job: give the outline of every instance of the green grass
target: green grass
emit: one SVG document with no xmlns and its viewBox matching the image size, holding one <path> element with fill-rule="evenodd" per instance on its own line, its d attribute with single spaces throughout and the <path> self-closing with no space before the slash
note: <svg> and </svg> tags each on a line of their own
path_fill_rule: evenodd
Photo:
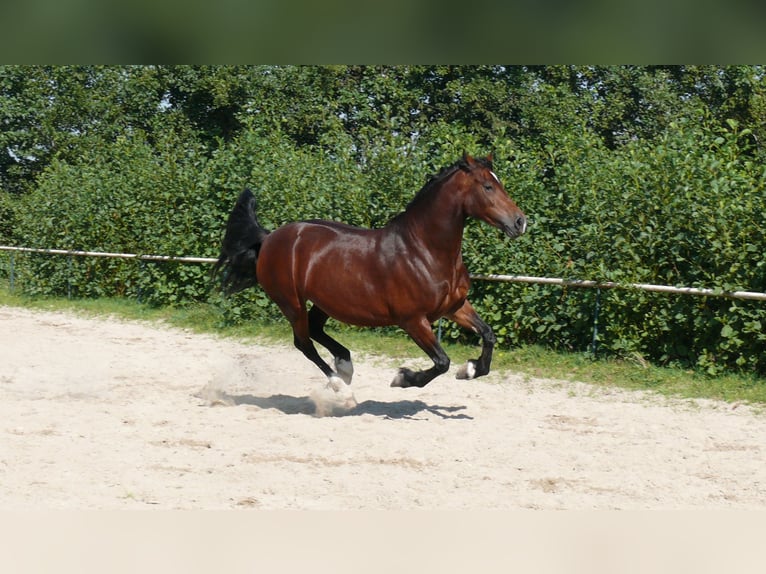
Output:
<svg viewBox="0 0 766 574">
<path fill-rule="evenodd" d="M 535 345 L 514 349 L 496 349 L 493 361 L 493 371 L 507 370 L 533 377 L 585 382 L 599 386 L 638 390 L 648 390 L 672 397 L 717 399 L 729 402 L 741 402 L 759 405 L 766 404 L 766 380 L 749 375 L 731 374 L 713 377 L 690 370 L 649 365 L 640 358 L 628 361 L 609 358 L 593 359 L 588 353 L 561 353 Z M 291 344 L 292 336 L 286 320 L 271 324 L 254 323 L 231 327 L 222 326 L 221 312 L 213 305 L 200 304 L 179 308 L 155 308 L 125 299 L 70 300 L 63 298 L 30 297 L 10 292 L 6 285 L 0 285 L 0 305 L 55 311 L 67 311 L 95 317 L 113 316 L 121 319 L 157 322 L 202 333 L 212 333 L 226 337 L 287 345 Z M 427 358 L 403 332 L 358 329 L 334 326 L 331 321 L 328 331 L 336 331 L 340 340 L 354 352 L 393 357 L 422 357 L 427 363 Z M 444 347 L 455 365 L 478 355 L 479 339 L 474 347 L 445 342 Z"/>
</svg>

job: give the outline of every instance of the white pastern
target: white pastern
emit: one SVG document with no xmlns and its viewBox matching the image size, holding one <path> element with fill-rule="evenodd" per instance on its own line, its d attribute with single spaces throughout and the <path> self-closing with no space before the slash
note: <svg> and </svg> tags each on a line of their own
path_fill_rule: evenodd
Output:
<svg viewBox="0 0 766 574">
<path fill-rule="evenodd" d="M 405 387 L 405 377 L 404 373 L 400 370 L 393 380 L 390 385 L 392 387 L 401 387 L 401 388 Z"/>
<path fill-rule="evenodd" d="M 462 379 L 474 379 L 476 372 L 476 365 L 475 361 L 470 360 L 466 364 L 459 368 L 455 378 Z"/>
<path fill-rule="evenodd" d="M 352 362 L 342 359 L 335 357 L 335 368 L 339 376 L 346 384 L 350 385 L 351 383 L 354 371 Z"/>
</svg>

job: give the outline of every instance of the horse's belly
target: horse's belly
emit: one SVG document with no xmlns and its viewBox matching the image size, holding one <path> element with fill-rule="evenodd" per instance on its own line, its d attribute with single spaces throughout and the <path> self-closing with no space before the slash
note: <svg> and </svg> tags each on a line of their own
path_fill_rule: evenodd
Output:
<svg viewBox="0 0 766 574">
<path fill-rule="evenodd" d="M 425 282 L 420 284 L 400 280 L 365 278 L 364 276 L 340 274 L 333 277 L 331 273 L 327 279 L 328 289 L 316 289 L 306 294 L 308 299 L 338 321 L 359 326 L 378 326 L 401 325 L 415 318 L 425 316 L 432 322 L 445 315 L 451 314 L 463 305 L 466 290 L 453 288 L 445 282 L 438 284 Z"/>
<path fill-rule="evenodd" d="M 325 281 L 314 286 L 305 294 L 307 299 L 319 307 L 329 315 L 340 322 L 361 326 L 383 326 L 396 324 L 396 310 L 391 305 L 384 286 L 373 281 L 366 281 L 361 277 L 352 277 L 329 274 Z"/>
</svg>

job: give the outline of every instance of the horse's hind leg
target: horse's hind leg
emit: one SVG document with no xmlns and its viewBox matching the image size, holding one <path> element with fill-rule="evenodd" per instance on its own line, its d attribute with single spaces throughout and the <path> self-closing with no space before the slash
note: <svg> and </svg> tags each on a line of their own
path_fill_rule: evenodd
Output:
<svg viewBox="0 0 766 574">
<path fill-rule="evenodd" d="M 308 313 L 308 320 L 310 337 L 330 351 L 334 357 L 334 363 L 338 376 L 344 380 L 346 384 L 350 384 L 353 376 L 353 365 L 351 359 L 350 351 L 336 340 L 331 337 L 324 331 L 324 327 L 329 317 L 325 312 L 315 305 L 314 305 Z"/>
<path fill-rule="evenodd" d="M 294 336 L 294 345 L 328 377 L 328 383 L 335 391 L 339 391 L 346 387 L 346 383 L 320 356 L 310 337 L 310 322 L 308 314 L 303 304 L 297 303 L 293 305 L 280 301 L 278 304 L 287 318 L 291 323 Z"/>
<path fill-rule="evenodd" d="M 489 372 L 495 342 L 496 338 L 491 328 L 478 315 L 468 300 L 466 300 L 462 307 L 452 315 L 448 317 L 459 325 L 469 329 L 480 335 L 482 339 L 482 351 L 480 357 L 476 360 L 470 360 L 457 371 L 456 378 L 461 379 L 471 379 L 485 375 Z"/>
</svg>

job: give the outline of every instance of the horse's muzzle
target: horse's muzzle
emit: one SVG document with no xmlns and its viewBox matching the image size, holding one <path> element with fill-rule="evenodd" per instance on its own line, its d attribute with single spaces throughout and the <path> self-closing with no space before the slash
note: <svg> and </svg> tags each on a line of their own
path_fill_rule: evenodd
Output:
<svg viewBox="0 0 766 574">
<path fill-rule="evenodd" d="M 527 218 L 523 215 L 518 215 L 510 221 L 502 222 L 501 228 L 511 239 L 516 238 L 525 233 L 527 226 Z"/>
</svg>

